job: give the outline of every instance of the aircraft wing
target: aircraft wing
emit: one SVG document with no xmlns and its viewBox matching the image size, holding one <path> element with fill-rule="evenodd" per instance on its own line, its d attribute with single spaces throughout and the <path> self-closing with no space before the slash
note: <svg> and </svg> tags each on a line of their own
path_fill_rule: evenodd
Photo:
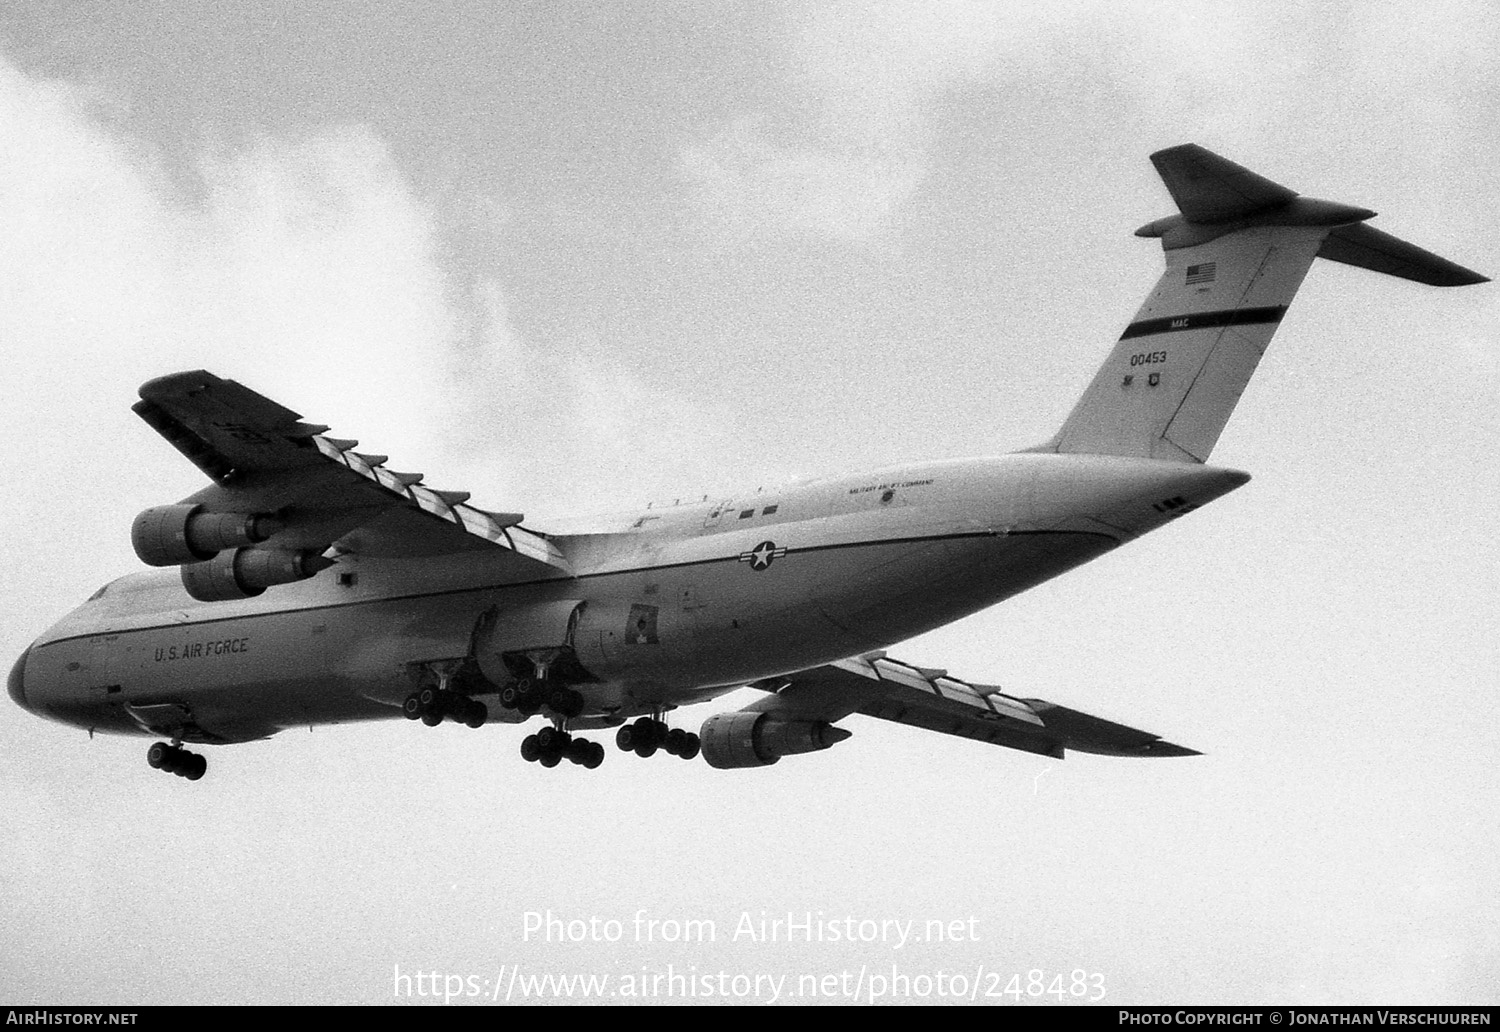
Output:
<svg viewBox="0 0 1500 1032">
<path fill-rule="evenodd" d="M 520 528 L 521 514 L 489 512 L 467 505 L 467 492 L 437 491 L 422 485 L 423 475 L 393 472 L 384 466 L 387 457 L 354 452 L 357 442 L 324 436 L 329 427 L 301 422 L 301 416 L 239 384 L 200 370 L 167 375 L 144 384 L 133 410 L 214 482 L 185 501 L 212 513 L 273 513 L 279 529 L 257 547 L 275 550 L 353 553 L 397 557 L 433 556 L 468 551 L 507 552 L 517 578 L 571 574 L 559 551 L 544 536 Z"/>
<path fill-rule="evenodd" d="M 1159 736 L 1038 699 L 1025 699 L 1006 695 L 996 687 L 973 684 L 949 677 L 945 671 L 919 668 L 887 658 L 879 651 L 753 684 L 774 694 L 747 707 L 745 711 L 769 713 L 782 720 L 834 722 L 854 713 L 1060 759 L 1069 750 L 1115 756 L 1192 756 L 1199 752 L 1163 741 Z"/>
</svg>

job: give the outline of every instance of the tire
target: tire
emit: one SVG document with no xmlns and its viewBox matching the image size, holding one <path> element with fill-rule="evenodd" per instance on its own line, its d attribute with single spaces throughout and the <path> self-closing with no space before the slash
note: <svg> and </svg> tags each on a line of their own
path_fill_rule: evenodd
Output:
<svg viewBox="0 0 1500 1032">
<path fill-rule="evenodd" d="M 149 747 L 147 757 L 148 765 L 154 769 L 162 769 L 167 767 L 172 753 L 171 747 L 165 743 L 158 742 Z"/>
<path fill-rule="evenodd" d="M 534 733 L 526 737 L 523 741 L 520 749 L 522 758 L 528 762 L 535 762 L 541 757 L 541 749 L 537 741 L 537 737 Z"/>
<path fill-rule="evenodd" d="M 634 748 L 635 740 L 635 734 L 633 726 L 628 724 L 619 728 L 616 735 L 616 745 L 622 751 L 630 751 Z"/>
<path fill-rule="evenodd" d="M 695 733 L 688 733 L 686 736 L 686 742 L 684 747 L 678 754 L 683 760 L 693 760 L 700 754 L 701 748 L 701 739 L 699 735 Z"/>
<path fill-rule="evenodd" d="M 476 729 L 484 725 L 488 718 L 488 709 L 483 703 L 470 702 L 464 722 L 467 727 Z"/>
</svg>

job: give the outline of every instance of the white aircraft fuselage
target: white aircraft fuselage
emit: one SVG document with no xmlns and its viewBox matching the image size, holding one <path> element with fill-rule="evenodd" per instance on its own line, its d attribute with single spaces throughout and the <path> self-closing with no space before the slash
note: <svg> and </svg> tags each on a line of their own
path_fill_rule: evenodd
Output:
<svg viewBox="0 0 1500 1032">
<path fill-rule="evenodd" d="M 42 634 L 14 668 L 10 690 L 27 709 L 94 731 L 151 735 L 125 708 L 186 703 L 218 741 L 249 740 L 289 727 L 399 717 L 415 665 L 466 656 L 483 613 L 578 601 L 654 607 L 656 648 L 579 646 L 580 659 L 598 680 L 578 684 L 588 708 L 573 727 L 618 723 L 621 718 L 706 700 L 748 683 L 883 647 L 967 616 L 1086 562 L 1237 487 L 1249 475 L 1213 467 L 1118 457 L 1019 453 L 997 457 L 909 464 L 706 502 L 585 520 L 549 536 L 576 576 L 497 585 L 480 552 L 414 560 L 353 557 L 319 576 L 245 600 L 200 602 L 187 595 L 175 570 L 144 572 L 119 579 Z M 489 706 L 493 715 L 519 721 L 519 713 Z"/>
</svg>

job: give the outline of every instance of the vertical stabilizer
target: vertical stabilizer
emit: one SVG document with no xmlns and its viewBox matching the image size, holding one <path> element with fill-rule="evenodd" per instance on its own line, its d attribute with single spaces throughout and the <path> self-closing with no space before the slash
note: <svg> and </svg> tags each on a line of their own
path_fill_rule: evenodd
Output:
<svg viewBox="0 0 1500 1032">
<path fill-rule="evenodd" d="M 1141 457 L 1190 462 L 1205 462 L 1315 257 L 1321 256 L 1428 283 L 1447 286 L 1486 281 L 1482 276 L 1360 223 L 1376 214 L 1368 210 L 1302 196 L 1190 143 L 1158 152 L 1151 158 L 1182 213 L 1145 225 L 1137 235 L 1161 238 L 1166 257 L 1165 272 L 1056 436 L 1040 450 Z"/>
</svg>

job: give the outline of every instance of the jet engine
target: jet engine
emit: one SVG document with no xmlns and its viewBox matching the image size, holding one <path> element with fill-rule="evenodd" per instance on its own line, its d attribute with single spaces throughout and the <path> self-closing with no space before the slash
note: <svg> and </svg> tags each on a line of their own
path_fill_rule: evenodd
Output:
<svg viewBox="0 0 1500 1032">
<path fill-rule="evenodd" d="M 721 769 L 766 766 L 776 763 L 782 756 L 823 750 L 850 737 L 852 732 L 823 721 L 787 720 L 770 712 L 742 711 L 713 715 L 701 727 L 702 754 L 710 766 Z"/>
<path fill-rule="evenodd" d="M 177 504 L 149 508 L 135 518 L 131 533 L 132 543 L 138 556 L 144 564 L 160 567 L 200 562 L 211 559 L 224 550 L 260 543 L 281 529 L 281 522 L 267 515 L 204 512 L 198 504 Z"/>
<path fill-rule="evenodd" d="M 313 551 L 287 551 L 242 547 L 231 550 L 223 550 L 207 561 L 188 563 L 181 566 L 182 581 L 189 594 L 201 601 L 216 601 L 248 598 L 260 595 L 267 587 L 306 579 L 333 565 L 333 561 Z"/>
</svg>

